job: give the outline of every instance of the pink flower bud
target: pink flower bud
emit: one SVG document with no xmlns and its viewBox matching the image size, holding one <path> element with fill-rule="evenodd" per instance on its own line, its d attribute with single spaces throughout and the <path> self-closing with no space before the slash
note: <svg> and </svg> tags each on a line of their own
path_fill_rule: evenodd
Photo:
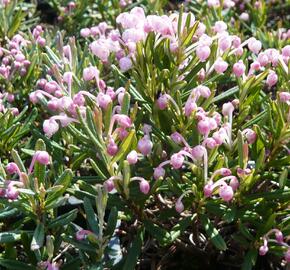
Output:
<svg viewBox="0 0 290 270">
<path fill-rule="evenodd" d="M 129 68 L 130 70 L 132 66 L 132 62 L 130 58 L 128 57 L 124 57 L 119 60 L 119 65 L 122 72 L 125 72 L 129 70 Z"/>
<path fill-rule="evenodd" d="M 140 191 L 144 194 L 148 194 L 150 190 L 150 186 L 148 182 L 149 181 L 143 180 L 141 180 L 139 184 Z"/>
<path fill-rule="evenodd" d="M 45 86 L 47 82 L 47 80 L 43 78 L 41 79 L 37 82 L 37 86 L 42 89 L 44 89 Z"/>
<path fill-rule="evenodd" d="M 184 206 L 181 200 L 177 199 L 179 200 L 176 201 L 175 208 L 178 213 L 180 213 L 184 211 Z"/>
<path fill-rule="evenodd" d="M 19 191 L 18 190 L 15 186 L 11 185 L 11 186 L 9 185 L 6 191 L 6 195 L 7 199 L 14 200 L 16 200 L 17 199 L 19 195 Z"/>
<path fill-rule="evenodd" d="M 270 62 L 268 57 L 267 54 L 266 54 L 262 52 L 260 53 L 259 54 L 257 60 L 260 64 L 261 66 L 265 66 Z"/>
<path fill-rule="evenodd" d="M 217 73 L 220 74 L 225 72 L 228 67 L 228 63 L 223 60 L 222 58 L 218 58 L 214 64 L 214 68 Z"/>
<path fill-rule="evenodd" d="M 276 231 L 275 234 L 276 241 L 279 243 L 283 243 L 283 239 L 284 239 L 283 235 L 281 231 Z"/>
<path fill-rule="evenodd" d="M 73 73 L 71 72 L 65 72 L 63 75 L 63 81 L 68 84 L 71 84 L 72 82 L 73 77 Z"/>
<path fill-rule="evenodd" d="M 120 128 L 116 129 L 118 130 L 118 135 L 120 140 L 121 140 L 125 139 L 128 135 L 129 134 L 127 130 L 124 128 Z"/>
<path fill-rule="evenodd" d="M 286 57 L 290 57 L 290 45 L 286 45 L 286 46 L 282 48 L 282 56 Z"/>
<path fill-rule="evenodd" d="M 266 84 L 270 87 L 274 86 L 278 81 L 278 77 L 276 73 L 274 71 L 270 71 L 268 75 L 266 80 Z"/>
<path fill-rule="evenodd" d="M 206 30 L 206 27 L 201 21 L 198 25 L 198 27 L 195 33 L 196 36 L 199 37 L 204 34 Z"/>
<path fill-rule="evenodd" d="M 240 60 L 240 61 L 234 64 L 233 67 L 233 73 L 238 77 L 242 76 L 245 72 L 246 68 L 242 60 Z"/>
<path fill-rule="evenodd" d="M 75 95 L 74 95 L 73 99 L 73 103 L 76 105 L 80 106 L 84 106 L 85 104 L 85 99 L 83 95 L 84 94 L 78 93 Z"/>
<path fill-rule="evenodd" d="M 128 128 L 131 127 L 132 123 L 131 119 L 126 115 L 122 114 L 117 114 L 115 115 L 116 119 L 116 120 L 120 126 L 124 128 Z"/>
<path fill-rule="evenodd" d="M 89 67 L 85 68 L 84 67 L 83 74 L 83 78 L 85 81 L 89 81 L 94 79 L 98 77 L 99 76 L 99 72 L 97 68 L 92 66 Z"/>
<path fill-rule="evenodd" d="M 49 101 L 48 100 L 47 106 L 49 110 L 53 111 L 57 111 L 58 107 L 58 99 L 54 98 L 52 99 Z"/>
<path fill-rule="evenodd" d="M 109 140 L 109 144 L 107 146 L 107 153 L 111 156 L 117 155 L 116 154 L 118 151 L 118 147 L 113 138 L 111 137 Z"/>
<path fill-rule="evenodd" d="M 87 235 L 91 233 L 90 231 L 86 230 L 79 230 L 76 234 L 76 239 L 79 241 L 84 240 Z"/>
<path fill-rule="evenodd" d="M 36 158 L 36 161 L 43 165 L 48 165 L 50 162 L 50 158 L 49 154 L 45 151 L 37 151 L 35 154 Z"/>
<path fill-rule="evenodd" d="M 212 190 L 212 185 L 210 184 L 206 184 L 204 187 L 203 192 L 204 190 L 204 196 L 207 198 L 212 196 L 213 188 Z"/>
<path fill-rule="evenodd" d="M 15 100 L 15 98 L 14 94 L 8 93 L 7 97 L 7 101 L 11 103 Z"/>
<path fill-rule="evenodd" d="M 43 123 L 43 130 L 44 132 L 49 138 L 56 133 L 59 129 L 59 124 L 53 119 L 48 119 L 50 120 L 45 120 Z"/>
<path fill-rule="evenodd" d="M 162 95 L 158 98 L 157 103 L 159 109 L 162 110 L 166 109 L 168 105 L 168 99 L 167 94 L 164 94 Z"/>
<path fill-rule="evenodd" d="M 234 175 L 231 179 L 229 184 L 230 186 L 233 190 L 234 191 L 236 191 L 237 190 L 239 186 L 239 182 L 237 178 L 236 178 Z"/>
<path fill-rule="evenodd" d="M 198 58 L 201 62 L 205 62 L 206 60 L 210 55 L 211 51 L 209 46 L 205 46 L 201 45 L 203 46 L 198 46 L 196 49 L 196 54 Z"/>
<path fill-rule="evenodd" d="M 228 201 L 232 200 L 234 193 L 232 187 L 225 184 L 223 185 L 219 188 L 219 194 L 222 199 L 227 202 L 230 202 Z"/>
<path fill-rule="evenodd" d="M 60 98 L 64 96 L 64 93 L 60 90 L 56 90 L 54 94 L 55 97 Z"/>
<path fill-rule="evenodd" d="M 257 61 L 253 61 L 255 62 L 251 63 L 250 67 L 251 71 L 259 71 L 261 67 L 260 63 Z"/>
<path fill-rule="evenodd" d="M 203 82 L 206 76 L 205 70 L 203 67 L 198 73 L 198 80 L 202 82 L 202 80 Z"/>
<path fill-rule="evenodd" d="M 183 155 L 179 153 L 176 153 L 172 155 L 170 161 L 170 163 L 174 169 L 180 169 L 182 166 L 184 161 L 184 157 Z"/>
<path fill-rule="evenodd" d="M 284 255 L 285 259 L 287 263 L 290 263 L 290 248 L 288 248 L 288 249 Z"/>
<path fill-rule="evenodd" d="M 280 92 L 279 94 L 279 98 L 281 102 L 283 102 L 288 103 L 286 102 L 290 101 L 290 93 L 286 92 Z"/>
<path fill-rule="evenodd" d="M 230 36 L 225 36 L 221 38 L 220 37 L 218 44 L 219 47 L 221 51 L 225 51 L 230 48 L 232 44 L 232 40 Z"/>
<path fill-rule="evenodd" d="M 243 47 L 242 48 L 241 46 L 237 48 L 234 53 L 236 56 L 242 56 L 243 54 L 243 50 L 244 52 Z"/>
<path fill-rule="evenodd" d="M 197 111 L 197 105 L 192 99 L 188 99 L 186 102 L 184 109 L 185 115 L 188 117 L 190 117 L 193 111 L 194 112 L 196 109 Z"/>
<path fill-rule="evenodd" d="M 221 168 L 220 170 L 219 168 L 220 174 L 220 175 L 225 176 L 230 176 L 231 174 L 231 170 L 227 168 Z"/>
<path fill-rule="evenodd" d="M 67 110 L 68 110 L 68 109 L 71 105 L 72 103 L 73 105 L 73 102 L 71 98 L 67 96 L 63 96 L 62 98 L 58 99 L 58 107 L 59 109 L 64 111 Z"/>
<path fill-rule="evenodd" d="M 110 54 L 110 50 L 108 48 L 106 41 L 100 39 L 95 41 L 90 44 L 90 48 L 93 54 L 98 57 L 101 61 L 106 62 L 107 62 Z"/>
<path fill-rule="evenodd" d="M 236 36 L 232 36 L 232 41 L 233 47 L 237 48 L 241 45 L 241 41 L 240 37 Z"/>
<path fill-rule="evenodd" d="M 226 102 L 228 103 L 224 103 L 222 109 L 222 114 L 225 116 L 233 115 L 232 114 L 234 110 L 234 107 L 231 102 Z"/>
<path fill-rule="evenodd" d="M 248 21 L 249 19 L 249 14 L 245 12 L 243 12 L 239 17 L 240 19 L 244 21 Z"/>
<path fill-rule="evenodd" d="M 128 163 L 132 165 L 132 164 L 136 164 L 138 160 L 138 156 L 136 151 L 134 150 L 133 150 L 128 154 L 126 160 L 127 158 Z"/>
<path fill-rule="evenodd" d="M 277 66 L 278 65 L 278 61 L 280 54 L 278 50 L 271 48 L 266 50 L 265 49 L 265 54 L 268 56 L 269 60 L 273 65 L 273 66 Z"/>
<path fill-rule="evenodd" d="M 26 75 L 27 71 L 28 70 L 24 67 L 22 67 L 19 72 L 20 76 L 22 77 Z"/>
<path fill-rule="evenodd" d="M 196 89 L 202 97 L 206 98 L 206 99 L 210 97 L 211 93 L 210 89 L 206 86 L 201 85 L 196 88 Z"/>
<path fill-rule="evenodd" d="M 157 179 L 162 178 L 165 176 L 165 171 L 163 167 L 156 167 L 154 170 L 154 171 L 153 175 L 155 180 L 159 180 Z"/>
<path fill-rule="evenodd" d="M 46 42 L 45 38 L 39 36 L 36 41 L 39 46 L 44 47 L 46 43 Z"/>
<path fill-rule="evenodd" d="M 175 132 L 170 135 L 172 136 L 170 136 L 173 141 L 178 144 L 181 144 L 183 140 L 182 137 L 182 135 L 180 133 L 176 132 Z"/>
<path fill-rule="evenodd" d="M 38 102 L 38 98 L 36 92 L 33 92 L 29 94 L 29 98 L 30 102 L 33 102 L 31 103 L 36 104 Z"/>
<path fill-rule="evenodd" d="M 44 86 L 44 90 L 49 93 L 51 94 L 55 92 L 55 91 L 59 89 L 59 88 L 58 84 L 54 81 L 49 81 L 51 82 L 47 82 Z"/>
<path fill-rule="evenodd" d="M 113 88 L 111 87 L 107 87 L 106 94 L 110 96 L 112 100 L 115 100 L 116 96 L 116 94 Z"/>
<path fill-rule="evenodd" d="M 145 156 L 149 155 L 151 152 L 153 145 L 153 144 L 150 139 L 148 135 L 145 135 L 143 138 L 138 141 L 138 143 L 137 147 L 140 152 Z"/>
<path fill-rule="evenodd" d="M 257 135 L 252 129 L 245 129 L 244 132 L 245 135 L 249 144 L 252 144 L 256 141 Z"/>
<path fill-rule="evenodd" d="M 256 54 L 258 54 L 262 47 L 262 43 L 258 40 L 253 37 L 249 39 L 248 42 L 248 46 L 249 50 Z"/>
<path fill-rule="evenodd" d="M 12 175 L 13 174 L 18 172 L 19 170 L 18 165 L 16 163 L 12 162 L 10 163 L 8 163 L 6 167 L 6 171 L 10 174 Z"/>
<path fill-rule="evenodd" d="M 103 185 L 104 187 L 107 192 L 111 192 L 115 187 L 114 185 L 114 181 L 111 179 L 109 179 L 105 181 Z"/>
<path fill-rule="evenodd" d="M 84 38 L 89 37 L 91 33 L 91 30 L 88 28 L 83 28 L 82 30 L 81 28 L 80 35 Z"/>
<path fill-rule="evenodd" d="M 112 101 L 111 97 L 108 95 L 101 92 L 100 92 L 97 97 L 97 99 L 98 103 L 101 108 L 106 109 L 108 106 Z"/>
<path fill-rule="evenodd" d="M 210 149 L 214 149 L 217 145 L 216 141 L 212 138 L 208 138 L 204 140 L 204 144 L 206 147 Z"/>
<path fill-rule="evenodd" d="M 199 121 L 197 127 L 200 134 L 206 136 L 204 135 L 208 135 L 211 129 L 210 130 L 210 125 L 209 118 L 205 118 L 205 119 Z"/>
<path fill-rule="evenodd" d="M 201 160 L 204 155 L 206 151 L 206 150 L 202 145 L 198 145 L 193 148 L 192 149 L 191 153 L 193 157 L 197 160 Z"/>
<path fill-rule="evenodd" d="M 260 247 L 259 250 L 259 255 L 262 256 L 266 255 L 266 253 L 267 253 L 269 249 L 268 250 L 268 246 L 264 246 L 264 245 Z"/>
<path fill-rule="evenodd" d="M 225 22 L 221 21 L 217 21 L 214 26 L 213 30 L 217 33 L 221 33 L 227 30 L 227 24 Z"/>
</svg>

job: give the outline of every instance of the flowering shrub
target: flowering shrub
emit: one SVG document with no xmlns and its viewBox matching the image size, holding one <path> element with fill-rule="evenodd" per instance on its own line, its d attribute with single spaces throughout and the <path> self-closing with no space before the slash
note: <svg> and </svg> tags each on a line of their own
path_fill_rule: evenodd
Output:
<svg viewBox="0 0 290 270">
<path fill-rule="evenodd" d="M 84 1 L 62 3 L 55 1 L 47 1 L 63 14 L 58 26 L 69 34 L 51 29 L 48 25 L 35 25 L 28 31 L 5 39 L 0 50 L 1 121 L 0 216 L 1 223 L 0 244 L 1 250 L 0 265 L 6 269 L 165 269 L 190 267 L 212 269 L 216 266 L 231 269 L 277 269 L 285 266 L 290 262 L 289 233 L 290 98 L 289 85 L 290 44 L 287 29 L 268 30 L 263 26 L 266 22 L 275 25 L 275 20 L 271 19 L 270 4 L 264 1 L 190 1 L 169 13 L 162 8 L 177 8 L 176 4 L 159 1 L 145 1 L 144 8 L 128 1 L 103 1 L 98 8 L 101 16 L 94 20 L 95 3 L 88 3 L 89 8 L 85 10 Z"/>
</svg>

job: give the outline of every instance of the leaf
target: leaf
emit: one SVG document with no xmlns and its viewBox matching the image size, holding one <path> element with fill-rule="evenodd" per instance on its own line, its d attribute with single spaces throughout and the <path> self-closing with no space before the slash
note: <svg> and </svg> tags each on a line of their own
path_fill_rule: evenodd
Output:
<svg viewBox="0 0 290 270">
<path fill-rule="evenodd" d="M 37 268 L 35 267 L 22 262 L 8 259 L 4 259 L 0 258 L 0 265 L 7 268 L 7 269 L 18 270 L 24 270 L 22 269 L 29 270 L 36 270 Z"/>
<path fill-rule="evenodd" d="M 242 270 L 251 270 L 252 268 L 256 263 L 256 261 L 258 253 L 257 249 L 250 249 L 245 256 L 244 261 L 242 265 Z"/>
<path fill-rule="evenodd" d="M 45 182 L 45 170 L 46 166 L 42 164 L 37 161 L 35 161 L 34 168 L 34 178 L 35 176 L 38 180 L 39 184 L 41 183 L 44 184 Z M 43 140 L 42 139 L 38 139 L 36 143 L 35 151 L 44 151 L 46 150 L 46 146 Z"/>
<path fill-rule="evenodd" d="M 56 181 L 54 184 L 54 187 L 59 187 L 55 189 L 50 191 L 45 202 L 46 205 L 53 203 L 56 198 L 62 196 L 62 195 L 67 189 L 72 181 L 73 175 L 72 171 L 70 169 L 66 169 L 60 176 Z M 59 189 L 60 185 L 62 187 Z"/>
<path fill-rule="evenodd" d="M 15 242 L 19 240 L 20 240 L 21 236 L 21 234 L 20 233 L 8 232 L 3 232 L 1 233 L 0 234 L 0 243 L 6 243 Z"/>
<path fill-rule="evenodd" d="M 135 130 L 131 130 L 127 137 L 124 139 L 119 148 L 119 150 L 115 156 L 113 158 L 111 162 L 112 164 L 121 160 L 123 160 L 134 146 L 135 145 L 137 140 L 135 134 Z"/>
<path fill-rule="evenodd" d="M 47 228 L 50 229 L 52 228 L 65 226 L 69 224 L 77 217 L 78 209 L 73 209 L 73 210 L 54 219 L 47 225 Z"/>
<path fill-rule="evenodd" d="M 246 157 L 244 155 L 244 143 L 243 136 L 241 132 L 242 131 L 238 131 L 238 143 L 237 141 L 238 146 L 238 150 L 239 164 L 240 168 L 241 168 L 245 169 L 247 164 L 245 163 L 245 159 Z"/>
<path fill-rule="evenodd" d="M 116 228 L 116 226 L 118 219 L 118 211 L 116 207 L 113 207 L 110 212 L 107 224 L 106 233 L 106 235 L 111 236 L 113 235 Z"/>
<path fill-rule="evenodd" d="M 225 99 L 239 92 L 239 88 L 237 86 L 235 87 L 234 87 L 228 90 L 223 92 L 214 98 L 213 98 L 211 103 L 215 103 Z"/>
<path fill-rule="evenodd" d="M 63 236 L 64 241 L 65 241 L 71 244 L 75 247 L 81 250 L 89 252 L 94 252 L 94 253 L 96 252 L 96 248 L 94 247 L 90 244 L 84 243 L 86 242 L 78 241 L 76 240 L 71 237 L 69 237 L 66 235 Z"/>
<path fill-rule="evenodd" d="M 89 225 L 91 230 L 96 234 L 98 234 L 99 229 L 98 226 L 97 217 L 91 204 L 91 201 L 86 196 L 83 201 L 83 203 L 86 215 L 86 219 Z"/>
<path fill-rule="evenodd" d="M 31 250 L 36 250 L 42 247 L 44 242 L 45 233 L 44 229 L 44 225 L 41 223 L 39 223 L 36 228 L 34 232 L 34 233 L 31 244 Z"/>
<path fill-rule="evenodd" d="M 169 232 L 155 224 L 150 221 L 146 220 L 145 219 L 144 223 L 146 231 L 150 234 L 163 246 L 164 246 L 170 243 L 171 241 L 171 236 Z"/>
<path fill-rule="evenodd" d="M 123 267 L 123 270 L 134 270 L 137 263 L 138 258 L 140 255 L 143 242 L 144 231 L 143 228 L 140 228 L 138 232 L 129 249 L 127 257 L 125 263 Z"/>
<path fill-rule="evenodd" d="M 9 218 L 10 217 L 17 215 L 19 213 L 18 209 L 14 208 L 6 207 L 8 208 L 2 209 L 0 211 L 0 220 Z"/>
<path fill-rule="evenodd" d="M 279 186 L 282 190 L 284 188 L 286 184 L 288 179 L 289 179 L 288 176 L 288 170 L 289 169 L 285 168 L 280 175 L 279 180 Z M 0 216 L 1 218 L 1 213 Z"/>
<path fill-rule="evenodd" d="M 172 229 L 170 233 L 171 235 L 171 240 L 172 242 L 176 240 L 187 228 L 192 222 L 197 215 L 198 214 L 194 214 L 194 215 L 185 218 L 178 222 Z"/>
<path fill-rule="evenodd" d="M 27 172 L 26 169 L 26 168 L 23 163 L 17 151 L 13 149 L 12 148 L 11 153 L 12 157 L 14 161 L 22 172 Z"/>
<path fill-rule="evenodd" d="M 224 240 L 217 230 L 212 224 L 210 220 L 207 216 L 203 215 L 201 217 L 201 221 L 207 235 L 215 247 L 219 250 L 226 250 L 227 248 L 227 246 Z"/>
</svg>

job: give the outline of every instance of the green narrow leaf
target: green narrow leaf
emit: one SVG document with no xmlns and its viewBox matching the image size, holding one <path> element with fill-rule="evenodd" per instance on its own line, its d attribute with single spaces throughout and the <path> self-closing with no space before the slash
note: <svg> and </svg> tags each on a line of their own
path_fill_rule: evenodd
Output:
<svg viewBox="0 0 290 270">
<path fill-rule="evenodd" d="M 37 161 L 35 161 L 34 168 L 33 173 L 34 171 L 34 177 L 35 177 L 38 179 L 39 185 L 40 183 L 44 184 L 45 182 L 45 172 L 46 166 L 42 164 L 41 164 Z M 42 139 L 38 139 L 38 142 L 37 140 L 35 150 L 38 151 L 44 151 L 46 150 L 46 146 L 43 140 Z"/>
<path fill-rule="evenodd" d="M 120 146 L 119 150 L 115 156 L 113 158 L 111 162 L 112 164 L 121 160 L 123 160 L 134 146 L 135 145 L 137 140 L 135 134 L 135 130 L 131 130 L 127 137 L 123 141 Z"/>
<path fill-rule="evenodd" d="M 116 226 L 118 219 L 118 211 L 116 207 L 113 207 L 110 211 L 109 217 L 108 219 L 106 231 L 106 235 L 111 236 L 113 235 L 116 228 Z"/>
<path fill-rule="evenodd" d="M 8 232 L 3 232 L 1 233 L 0 234 L 0 243 L 6 243 L 15 242 L 19 240 L 20 240 L 21 236 L 21 234 L 20 233 Z"/>
<path fill-rule="evenodd" d="M 36 270 L 37 268 L 35 267 L 22 262 L 8 259 L 4 259 L 0 258 L 0 265 L 7 268 L 7 269 L 16 270 Z"/>
<path fill-rule="evenodd" d="M 41 223 L 39 223 L 36 228 L 34 232 L 34 233 L 31 244 L 31 250 L 37 250 L 43 246 L 45 234 L 44 229 L 44 225 Z"/>
<path fill-rule="evenodd" d="M 123 267 L 123 270 L 134 270 L 136 266 L 138 259 L 140 255 L 143 242 L 144 231 L 143 228 L 140 228 L 138 232 L 129 249 L 127 257 L 125 263 Z"/>
<path fill-rule="evenodd" d="M 89 225 L 91 230 L 96 234 L 98 234 L 99 228 L 98 230 L 98 226 L 97 217 L 91 204 L 91 201 L 86 196 L 83 201 L 83 203 L 86 215 L 86 219 Z"/>
<path fill-rule="evenodd" d="M 51 229 L 52 228 L 65 226 L 69 224 L 77 217 L 78 209 L 73 209 L 73 210 L 54 219 L 48 224 L 47 228 Z"/>
<path fill-rule="evenodd" d="M 171 242 L 171 237 L 170 233 L 166 231 L 166 230 L 151 222 L 152 221 L 145 220 L 144 223 L 146 231 L 154 237 L 160 244 L 164 246 Z"/>
<path fill-rule="evenodd" d="M 253 266 L 255 266 L 258 253 L 257 249 L 252 249 L 250 250 L 249 250 L 245 256 L 244 261 L 242 266 L 242 270 L 251 270 Z"/>
<path fill-rule="evenodd" d="M 203 215 L 201 217 L 201 221 L 207 235 L 215 247 L 219 250 L 226 250 L 227 248 L 227 246 L 224 240 L 217 230 L 212 224 L 210 220 L 207 216 Z"/>
</svg>

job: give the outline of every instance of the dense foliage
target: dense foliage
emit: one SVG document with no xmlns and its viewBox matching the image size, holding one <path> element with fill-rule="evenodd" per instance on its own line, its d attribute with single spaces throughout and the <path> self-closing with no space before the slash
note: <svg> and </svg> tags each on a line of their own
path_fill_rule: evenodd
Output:
<svg viewBox="0 0 290 270">
<path fill-rule="evenodd" d="M 286 269 L 290 262 L 290 177 L 290 52 L 289 1 L 209 0 L 205 1 L 127 0 L 28 1 L 0 0 L 0 229 L 0 269 L 125 269 Z"/>
</svg>

